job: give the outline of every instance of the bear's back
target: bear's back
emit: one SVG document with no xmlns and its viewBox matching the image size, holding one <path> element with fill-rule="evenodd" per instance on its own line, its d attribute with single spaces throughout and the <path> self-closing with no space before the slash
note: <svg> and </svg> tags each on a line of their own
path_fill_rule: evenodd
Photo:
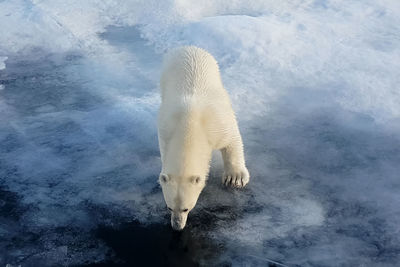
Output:
<svg viewBox="0 0 400 267">
<path fill-rule="evenodd" d="M 211 54 L 200 48 L 193 46 L 185 46 L 173 50 L 166 54 L 164 61 L 160 85 L 161 85 L 161 89 L 162 101 L 166 98 L 175 98 L 195 96 L 200 97 L 211 97 L 223 89 L 217 62 Z"/>
<path fill-rule="evenodd" d="M 235 126 L 235 118 L 228 94 L 224 88 L 221 80 L 218 65 L 216 61 L 209 53 L 202 49 L 191 46 L 174 49 L 165 56 L 163 70 L 161 80 L 161 94 L 162 100 L 159 112 L 158 120 L 159 124 L 159 134 L 162 140 L 176 140 L 186 140 L 185 135 L 188 135 L 197 142 L 203 138 L 206 142 L 216 148 L 222 147 L 229 139 L 229 133 L 234 132 L 231 128 Z M 203 134 L 202 138 L 198 135 Z M 196 138 L 192 137 L 196 134 Z"/>
</svg>

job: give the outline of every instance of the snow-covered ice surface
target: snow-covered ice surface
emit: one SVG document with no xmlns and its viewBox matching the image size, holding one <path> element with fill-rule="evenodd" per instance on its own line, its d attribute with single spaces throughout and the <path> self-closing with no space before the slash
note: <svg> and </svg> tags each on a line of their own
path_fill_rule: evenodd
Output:
<svg viewBox="0 0 400 267">
<path fill-rule="evenodd" d="M 0 8 L 0 266 L 82 266 L 165 265 L 180 266 L 398 266 L 400 261 L 400 2 L 396 0 L 374 0 L 215 1 L 121 1 L 2 0 Z M 219 154 L 215 154 L 208 184 L 190 215 L 187 228 L 180 234 L 171 231 L 167 212 L 157 180 L 160 166 L 155 122 L 159 103 L 158 84 L 162 54 L 170 48 L 189 44 L 208 49 L 219 62 L 224 83 L 231 96 L 244 140 L 247 162 L 252 178 L 248 187 L 241 191 L 224 188 L 221 184 L 222 163 Z"/>
</svg>

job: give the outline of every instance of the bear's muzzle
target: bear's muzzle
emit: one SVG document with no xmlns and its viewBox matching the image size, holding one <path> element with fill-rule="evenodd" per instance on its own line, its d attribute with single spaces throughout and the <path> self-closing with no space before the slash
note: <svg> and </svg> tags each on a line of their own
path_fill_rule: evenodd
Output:
<svg viewBox="0 0 400 267">
<path fill-rule="evenodd" d="M 183 229 L 185 227 L 186 223 L 187 215 L 185 216 L 182 214 L 173 214 L 175 213 L 171 214 L 171 225 L 173 229 L 179 231 Z"/>
</svg>

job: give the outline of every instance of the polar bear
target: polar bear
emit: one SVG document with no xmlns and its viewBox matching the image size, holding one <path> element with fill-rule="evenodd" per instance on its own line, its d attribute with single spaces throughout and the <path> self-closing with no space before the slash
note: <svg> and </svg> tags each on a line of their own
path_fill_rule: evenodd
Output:
<svg viewBox="0 0 400 267">
<path fill-rule="evenodd" d="M 172 50 L 165 57 L 160 83 L 161 91 L 161 103 L 158 118 L 158 135 L 162 166 L 159 180 L 167 206 L 171 213 L 171 224 L 173 229 L 181 230 L 185 227 L 188 214 L 194 207 L 202 190 L 205 185 L 209 170 L 209 165 L 213 150 L 220 150 L 222 154 L 224 165 L 222 180 L 223 185 L 239 188 L 244 187 L 249 181 L 249 173 L 245 164 L 242 140 L 229 96 L 222 83 L 217 62 L 206 50 L 192 46 L 187 46 Z"/>
</svg>

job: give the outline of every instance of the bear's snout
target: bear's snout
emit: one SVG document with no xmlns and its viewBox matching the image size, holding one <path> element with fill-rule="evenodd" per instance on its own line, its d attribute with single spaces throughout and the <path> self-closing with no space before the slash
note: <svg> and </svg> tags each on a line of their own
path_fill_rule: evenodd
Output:
<svg viewBox="0 0 400 267">
<path fill-rule="evenodd" d="M 179 231 L 183 229 L 185 227 L 186 223 L 186 218 L 188 217 L 180 215 L 176 215 L 172 214 L 171 219 L 171 225 L 173 229 Z"/>
<path fill-rule="evenodd" d="M 179 222 L 173 221 L 171 224 L 173 229 L 178 231 L 183 230 L 184 226 L 185 225 L 180 224 Z"/>
</svg>

